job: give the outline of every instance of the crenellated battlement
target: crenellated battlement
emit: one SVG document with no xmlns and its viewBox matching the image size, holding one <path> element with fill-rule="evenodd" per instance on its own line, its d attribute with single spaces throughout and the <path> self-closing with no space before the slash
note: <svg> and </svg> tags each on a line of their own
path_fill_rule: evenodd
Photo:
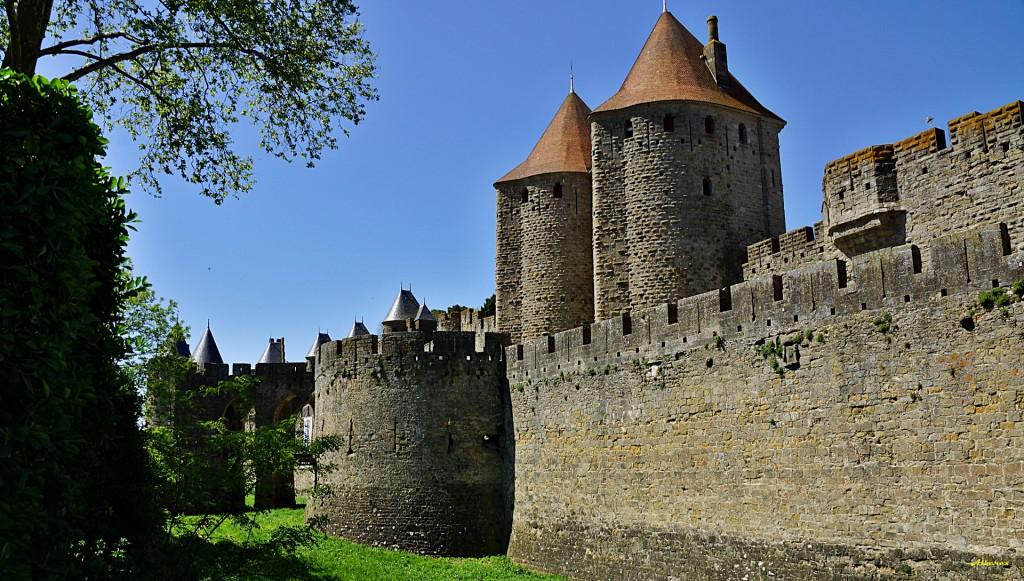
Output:
<svg viewBox="0 0 1024 581">
<path fill-rule="evenodd" d="M 410 364 L 428 365 L 453 360 L 462 360 L 474 362 L 493 362 L 501 360 L 506 339 L 502 334 L 487 332 L 481 334 L 465 331 L 434 331 L 429 341 L 424 332 L 415 331 L 403 333 L 389 333 L 382 336 L 366 335 L 328 342 L 321 346 L 316 363 L 318 375 L 328 369 L 339 370 L 354 377 L 365 374 L 379 373 L 384 366 L 398 366 Z"/>
<path fill-rule="evenodd" d="M 832 244 L 848 256 L 909 243 L 920 243 L 941 233 L 962 229 L 981 222 L 1003 222 L 1016 225 L 1021 218 L 1013 195 L 1021 183 L 1016 169 L 1024 163 L 1024 125 L 1020 100 L 984 114 L 973 112 L 949 122 L 950 146 L 942 130 L 933 128 L 893 144 L 872 146 L 829 163 L 823 178 L 824 206 L 824 232 Z"/>
<path fill-rule="evenodd" d="M 998 225 L 936 239 L 925 249 L 912 244 L 878 251 L 847 259 L 831 259 L 799 267 L 781 275 L 758 277 L 726 288 L 659 305 L 646 312 L 628 314 L 512 346 L 505 350 L 511 384 L 573 372 L 592 372 L 639 361 L 658 361 L 684 351 L 736 341 L 752 343 L 774 336 L 836 322 L 862 311 L 895 310 L 906 308 L 909 303 L 938 300 L 977 292 L 1024 278 L 1024 252 L 1008 253 L 1007 230 Z M 931 269 L 923 269 L 922 252 L 928 256 Z M 709 361 L 716 355 L 713 351 L 708 353 Z"/>
</svg>

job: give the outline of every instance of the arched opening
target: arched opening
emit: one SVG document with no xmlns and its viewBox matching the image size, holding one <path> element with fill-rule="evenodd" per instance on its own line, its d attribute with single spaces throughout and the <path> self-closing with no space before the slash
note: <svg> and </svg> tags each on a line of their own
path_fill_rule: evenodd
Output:
<svg viewBox="0 0 1024 581">
<path fill-rule="evenodd" d="M 739 139 L 740 143 L 744 143 L 744 144 L 748 142 L 747 129 L 745 125 L 741 123 L 738 129 Z"/>
<path fill-rule="evenodd" d="M 665 114 L 663 121 L 663 127 L 665 132 L 674 132 L 675 128 L 674 123 L 674 116 L 670 114 Z"/>
<path fill-rule="evenodd" d="M 295 507 L 294 472 L 292 465 L 283 465 L 273 462 L 264 467 L 264 471 L 257 475 L 255 495 L 255 505 L 256 509 L 265 508 Z M 287 422 L 292 422 L 293 432 L 297 432 L 294 417 L 298 409 L 298 402 L 293 394 L 289 394 L 275 407 L 271 419 L 272 423 Z"/>
<path fill-rule="evenodd" d="M 624 137 L 629 138 L 633 137 L 634 131 L 633 124 L 631 120 L 626 120 L 624 128 Z"/>
<path fill-rule="evenodd" d="M 703 180 L 703 194 L 706 196 L 711 196 L 713 193 L 713 187 L 710 178 L 706 177 Z"/>
<path fill-rule="evenodd" d="M 553 194 L 554 198 L 563 198 L 563 190 L 561 182 L 555 184 L 553 190 Z"/>
<path fill-rule="evenodd" d="M 711 116 L 707 116 L 705 119 L 705 130 L 708 135 L 713 135 L 715 132 L 715 119 Z"/>
</svg>

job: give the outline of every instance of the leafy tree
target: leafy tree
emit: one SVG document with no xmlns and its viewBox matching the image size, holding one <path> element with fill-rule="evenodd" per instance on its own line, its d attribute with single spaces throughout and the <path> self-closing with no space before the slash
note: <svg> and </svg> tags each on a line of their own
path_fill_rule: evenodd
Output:
<svg viewBox="0 0 1024 581">
<path fill-rule="evenodd" d="M 336 148 L 338 132 L 348 134 L 343 122 L 359 123 L 365 113 L 365 102 L 376 99 L 376 91 L 369 83 L 376 69 L 353 0 L 69 0 L 55 4 L 53 0 L 4 0 L 6 11 L 0 18 L 0 47 L 5 67 L 31 76 L 43 57 L 72 57 L 57 62 L 74 62 L 62 79 L 82 84 L 84 95 L 92 109 L 104 118 L 108 131 L 116 122 L 140 142 L 140 168 L 134 173 L 144 190 L 160 195 L 159 175 L 175 175 L 200 186 L 202 193 L 220 204 L 228 195 L 249 190 L 253 182 L 251 157 L 234 151 L 231 129 L 243 120 L 259 127 L 261 149 L 285 160 L 301 159 L 311 166 L 326 148 Z"/>
<path fill-rule="evenodd" d="M 125 270 L 124 252 L 131 215 L 123 205 L 124 179 L 111 177 L 98 163 L 106 144 L 72 87 L 61 81 L 52 82 L 0 70 L 0 255 L 0 437 L 0 578 L 109 578 L 123 570 L 133 551 L 148 542 L 159 523 L 150 489 L 144 448 L 138 425 L 140 406 L 138 395 L 114 362 L 125 356 L 127 346 L 119 333 L 120 313 L 126 300 L 139 290 L 139 282 Z"/>
<path fill-rule="evenodd" d="M 298 548 L 314 544 L 319 538 L 309 526 L 279 526 L 267 535 L 255 535 L 259 517 L 266 512 L 249 509 L 242 500 L 254 494 L 259 478 L 294 471 L 296 454 L 302 450 L 302 440 L 296 437 L 294 416 L 270 425 L 245 425 L 246 410 L 251 409 L 259 380 L 252 376 L 238 376 L 214 386 L 202 385 L 192 362 L 178 353 L 174 343 L 179 339 L 173 334 L 162 343 L 154 356 L 144 363 L 148 377 L 150 416 L 146 439 L 151 462 L 158 478 L 158 497 L 166 518 L 161 538 L 149 547 L 144 574 L 152 579 L 246 578 L 268 574 L 264 567 L 274 563 L 277 556 L 293 557 Z M 312 441 L 309 451 L 316 458 L 341 446 L 339 437 Z M 215 542 L 225 522 L 245 533 L 235 544 Z M 222 416 L 220 409 L 233 410 Z M 321 489 L 318 494 L 330 493 Z"/>
<path fill-rule="evenodd" d="M 485 300 L 479 311 L 481 317 L 487 317 L 494 316 L 496 311 L 496 294 L 493 294 Z"/>
</svg>

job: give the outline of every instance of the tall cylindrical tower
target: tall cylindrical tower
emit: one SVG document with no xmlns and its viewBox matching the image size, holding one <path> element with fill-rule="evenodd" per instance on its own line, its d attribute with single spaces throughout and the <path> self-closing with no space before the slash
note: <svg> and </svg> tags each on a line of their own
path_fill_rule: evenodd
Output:
<svg viewBox="0 0 1024 581">
<path fill-rule="evenodd" d="M 570 92 L 527 160 L 497 182 L 497 228 L 496 301 L 498 330 L 509 333 L 514 342 L 564 330 L 592 321 L 593 309 L 592 193 L 590 174 L 589 108 L 574 92 Z"/>
<path fill-rule="evenodd" d="M 708 22 L 711 38 L 704 46 L 669 13 L 663 13 L 619 92 L 591 114 L 593 151 L 595 308 L 598 319 L 712 290 L 740 280 L 746 245 L 785 231 L 778 136 L 785 122 L 762 106 L 728 73 L 724 44 L 717 40 L 717 19 Z"/>
</svg>

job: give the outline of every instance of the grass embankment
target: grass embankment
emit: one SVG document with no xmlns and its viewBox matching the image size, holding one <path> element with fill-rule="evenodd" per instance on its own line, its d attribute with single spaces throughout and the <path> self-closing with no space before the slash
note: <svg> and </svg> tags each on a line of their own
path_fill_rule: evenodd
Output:
<svg viewBox="0 0 1024 581">
<path fill-rule="evenodd" d="M 248 566 L 244 578 L 252 578 L 252 572 L 259 571 L 257 578 L 272 579 L 325 579 L 350 581 L 431 580 L 445 581 L 458 580 L 500 581 L 557 580 L 565 578 L 535 573 L 513 563 L 503 556 L 472 559 L 452 558 L 436 558 L 363 546 L 330 536 L 317 534 L 319 541 L 313 548 L 300 548 L 294 556 L 282 556 Z M 258 516 L 260 527 L 249 541 L 269 538 L 278 527 L 303 524 L 304 508 L 292 509 L 277 509 Z M 214 536 L 217 546 L 226 549 L 225 544 L 238 545 L 246 542 L 246 532 L 227 521 Z"/>
</svg>

